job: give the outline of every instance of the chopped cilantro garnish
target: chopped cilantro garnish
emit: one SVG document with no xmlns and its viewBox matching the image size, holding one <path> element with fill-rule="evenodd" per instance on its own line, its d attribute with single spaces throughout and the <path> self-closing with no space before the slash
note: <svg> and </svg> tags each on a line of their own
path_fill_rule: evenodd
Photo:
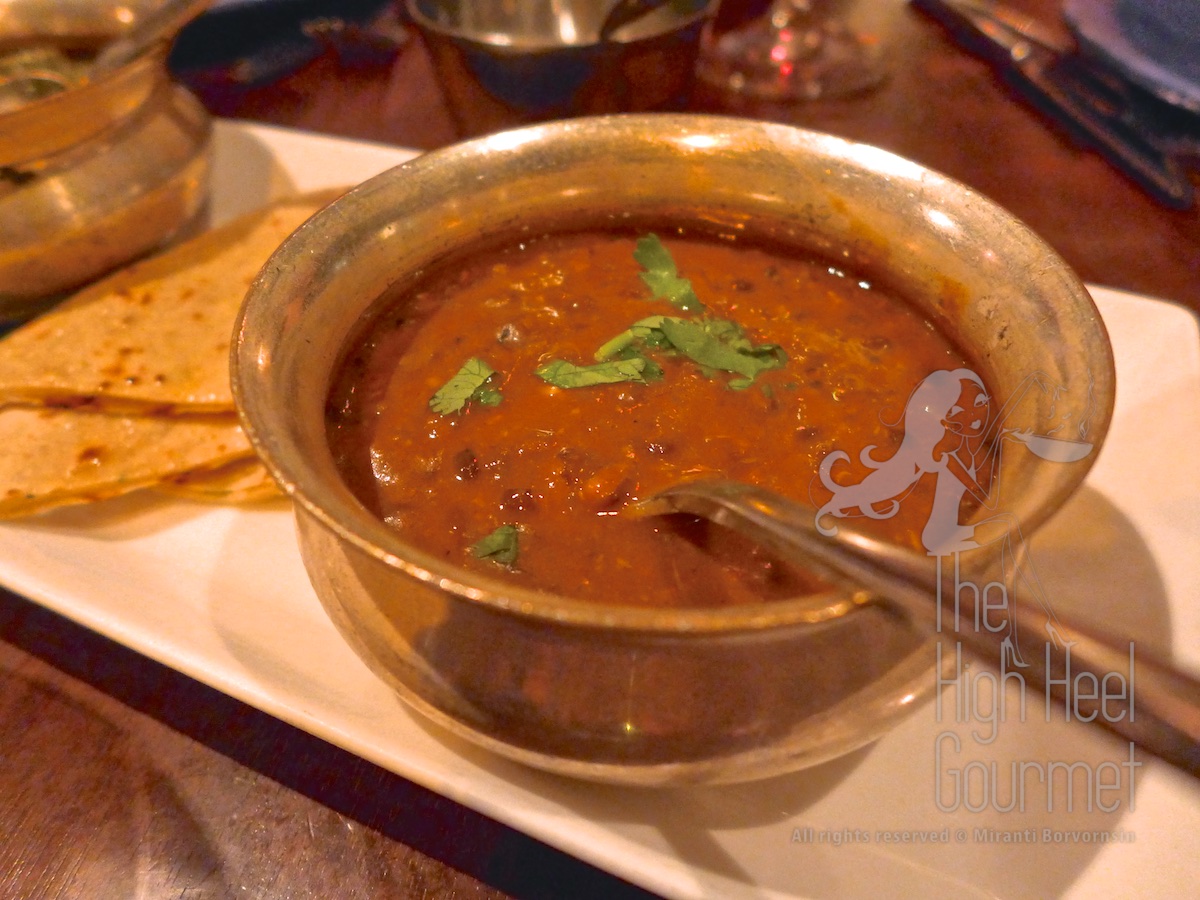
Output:
<svg viewBox="0 0 1200 900">
<path fill-rule="evenodd" d="M 679 276 L 676 265 L 669 251 L 657 236 L 651 233 L 639 239 L 635 247 L 634 258 L 644 269 L 640 276 L 656 298 L 665 299 L 684 312 L 703 313 L 706 308 L 696 296 L 689 280 Z"/>
<path fill-rule="evenodd" d="M 477 542 L 471 547 L 471 554 L 477 558 L 489 559 L 503 565 L 511 567 L 515 564 L 519 553 L 519 532 L 517 526 L 510 524 L 505 524 L 500 526 L 488 535 Z"/>
<path fill-rule="evenodd" d="M 470 399 L 474 400 L 483 405 L 492 407 L 497 406 L 502 402 L 503 396 L 499 390 L 482 386 L 474 391 Z"/>
<path fill-rule="evenodd" d="M 667 317 L 658 315 L 645 318 L 636 322 L 628 329 L 603 344 L 595 353 L 595 359 L 601 361 L 620 356 L 634 346 L 653 347 L 667 346 L 668 342 L 661 331 L 661 323 Z"/>
<path fill-rule="evenodd" d="M 743 377 L 730 382 L 730 388 L 741 389 L 749 386 L 761 371 L 782 367 L 787 360 L 784 351 L 777 344 L 765 344 L 755 347 L 736 324 L 726 320 L 714 319 L 693 321 L 667 317 L 660 325 L 661 331 L 674 348 L 701 366 L 733 373 Z"/>
<path fill-rule="evenodd" d="M 441 416 L 460 411 L 472 400 L 490 406 L 498 405 L 502 398 L 499 390 L 485 387 L 485 383 L 496 373 L 487 363 L 478 358 L 471 358 L 460 368 L 458 372 L 435 393 L 429 402 L 430 408 Z"/>
<path fill-rule="evenodd" d="M 606 342 L 596 352 L 596 359 L 624 356 L 652 348 L 672 350 L 686 356 L 698 365 L 707 378 L 719 371 L 731 372 L 742 377 L 729 381 L 730 388 L 743 389 L 749 386 L 760 372 L 781 367 L 786 361 L 786 353 L 776 344 L 754 345 L 737 324 L 728 320 L 713 318 L 690 320 L 677 317 L 653 316 L 635 323 L 630 328 Z"/>
<path fill-rule="evenodd" d="M 637 356 L 629 358 L 608 361 L 586 366 L 579 366 L 563 360 L 554 360 L 539 367 L 535 372 L 544 381 L 561 388 L 575 388 L 623 382 L 644 382 L 662 375 L 661 369 L 643 357 Z"/>
<path fill-rule="evenodd" d="M 722 343 L 739 352 L 748 352 L 753 350 L 752 342 L 746 337 L 741 326 L 729 320 L 714 318 L 707 318 L 703 320 L 704 330 Z"/>
</svg>

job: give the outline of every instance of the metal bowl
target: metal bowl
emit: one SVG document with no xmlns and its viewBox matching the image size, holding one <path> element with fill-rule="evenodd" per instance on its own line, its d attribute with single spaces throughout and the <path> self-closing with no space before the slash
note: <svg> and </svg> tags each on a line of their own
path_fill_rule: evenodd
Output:
<svg viewBox="0 0 1200 900">
<path fill-rule="evenodd" d="M 165 43 L 153 47 L 121 68 L 0 114 L 0 323 L 27 318 L 91 279 L 163 244 L 200 215 L 207 199 L 210 163 L 211 121 L 205 110 L 185 89 L 169 81 Z M 96 41 L 98 28 L 107 20 L 94 5 L 69 4 L 63 8 L 80 12 L 77 29 L 61 15 L 30 19 L 47 29 L 43 42 L 16 13 L 39 4 L 15 3 L 1 21 L 0 43 L 18 39 L 23 43 L 78 46 L 80 40 Z"/>
<path fill-rule="evenodd" d="M 716 0 L 677 0 L 615 30 L 607 41 L 598 37 L 602 22 L 613 3 L 600 0 L 531 0 L 517 4 L 494 0 L 458 2 L 451 0 L 405 0 L 407 13 L 427 46 L 449 109 L 462 136 L 475 135 L 523 124 L 578 115 L 683 109 L 690 97 L 703 28 L 716 9 Z"/>
<path fill-rule="evenodd" d="M 931 638 L 876 605 L 844 615 L 842 597 L 824 596 L 735 608 L 660 610 L 598 604 L 512 588 L 425 553 L 376 520 L 341 482 L 326 441 L 324 414 L 331 374 L 362 317 L 436 261 L 486 238 L 566 227 L 627 215 L 688 223 L 703 221 L 824 255 L 849 268 L 883 279 L 968 351 L 979 371 L 1003 397 L 1034 371 L 1093 402 L 1090 438 L 1098 448 L 1108 427 L 1114 394 L 1113 357 L 1098 313 L 1076 276 L 1043 242 L 1006 212 L 964 186 L 879 149 L 781 125 L 705 116 L 641 115 L 575 119 L 498 134 L 433 152 L 366 182 L 309 221 L 285 241 L 254 282 L 240 317 L 233 357 L 234 393 L 252 443 L 294 501 L 300 545 L 310 579 L 333 622 L 362 658 L 411 705 L 454 734 L 531 765 L 582 778 L 633 784 L 736 781 L 767 776 L 825 761 L 878 738 L 933 688 L 935 660 Z M 1029 532 L 1051 515 L 1079 485 L 1090 461 L 1058 466 L 1021 453 L 1005 471 L 1006 506 Z M 1048 414 L 1052 398 L 1037 399 Z"/>
</svg>

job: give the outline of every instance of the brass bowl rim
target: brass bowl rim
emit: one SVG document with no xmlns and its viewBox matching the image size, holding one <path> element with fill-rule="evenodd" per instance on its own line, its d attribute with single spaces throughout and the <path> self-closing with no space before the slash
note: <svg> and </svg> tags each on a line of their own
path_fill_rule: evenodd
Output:
<svg viewBox="0 0 1200 900">
<path fill-rule="evenodd" d="M 94 78 L 89 74 L 76 85 L 25 104 L 0 115 L 0 125 L 5 133 L 16 134 L 36 129 L 47 120 L 80 116 L 88 123 L 86 127 L 73 132 L 69 142 L 43 140 L 39 146 L 28 150 L 13 159 L 0 158 L 0 163 L 8 164 L 43 158 L 76 147 L 86 145 L 112 126 L 114 122 L 128 117 L 132 111 L 126 111 L 123 116 L 96 115 L 96 110 L 105 106 L 100 101 L 112 91 L 120 89 L 122 82 L 135 86 L 141 78 L 156 83 L 143 89 L 147 97 L 158 87 L 172 83 L 166 68 L 169 45 L 165 40 L 149 46 L 135 57 L 119 67 Z M 0 157 L 3 153 L 2 148 L 6 141 L 0 139 Z"/>
<path fill-rule="evenodd" d="M 420 8 L 420 0 L 404 0 L 405 10 L 419 28 L 437 36 L 465 43 L 492 53 L 530 55 L 592 51 L 610 44 L 617 48 L 646 41 L 655 40 L 687 29 L 713 15 L 718 0 L 702 0 L 702 4 L 696 12 L 673 19 L 671 26 L 644 33 L 640 32 L 629 38 L 614 37 L 605 42 L 598 39 L 569 43 L 557 40 L 530 38 L 506 42 L 487 39 L 489 33 L 467 30 L 460 27 L 445 25 L 429 18 Z"/>
<path fill-rule="evenodd" d="M 876 164 L 890 163 L 925 179 L 935 179 L 977 210 L 985 211 L 1005 228 L 1021 230 L 1070 275 L 1074 300 L 1091 312 L 1105 358 L 1095 361 L 1110 389 L 1102 407 L 1093 413 L 1094 452 L 1072 466 L 1073 477 L 1038 509 L 1041 516 L 1025 530 L 1031 533 L 1060 507 L 1083 483 L 1108 435 L 1115 399 L 1115 371 L 1111 344 L 1096 306 L 1080 280 L 1052 248 L 1011 213 L 963 183 L 889 151 L 863 143 L 791 125 L 711 114 L 628 113 L 577 118 L 537 124 L 467 140 L 428 152 L 365 181 L 310 218 L 281 244 L 255 279 L 237 316 L 231 353 L 231 383 L 242 428 L 261 460 L 292 502 L 336 536 L 381 563 L 464 601 L 526 620 L 561 626 L 623 632 L 655 632 L 669 637 L 827 626 L 863 606 L 864 598 L 834 593 L 726 607 L 648 608 L 572 598 L 513 585 L 438 558 L 405 541 L 363 506 L 341 480 L 332 486 L 293 449 L 282 463 L 274 451 L 272 437 L 259 425 L 258 404 L 250 386 L 256 361 L 246 338 L 249 323 L 268 306 L 264 294 L 269 273 L 289 272 L 292 257 L 314 253 L 306 240 L 329 222 L 345 219 L 358 199 L 394 178 L 414 179 L 439 166 L 462 166 L 467 159 L 482 165 L 497 141 L 520 152 L 534 152 L 543 141 L 576 140 L 571 134 L 610 127 L 615 121 L 660 143 L 671 133 L 692 137 L 705 131 L 785 137 L 845 162 L 858 147 Z M 854 163 L 867 178 L 887 178 L 880 170 Z"/>
</svg>

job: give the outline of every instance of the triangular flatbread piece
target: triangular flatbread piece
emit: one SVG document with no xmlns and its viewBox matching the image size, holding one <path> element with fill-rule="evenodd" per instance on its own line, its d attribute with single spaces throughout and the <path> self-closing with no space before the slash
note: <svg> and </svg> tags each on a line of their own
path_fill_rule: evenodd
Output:
<svg viewBox="0 0 1200 900">
<path fill-rule="evenodd" d="M 197 470 L 172 477 L 156 485 L 156 490 L 175 496 L 198 501 L 226 504 L 245 504 L 283 497 L 283 493 L 261 462 L 257 458 L 240 459 L 212 469 Z"/>
<path fill-rule="evenodd" d="M 61 505 L 91 502 L 114 497 L 159 483 L 192 470 L 223 465 L 237 459 L 253 457 L 253 452 L 234 416 L 143 417 L 36 408 L 11 407 L 0 411 L 0 474 L 0 519 L 28 515 Z"/>
</svg>

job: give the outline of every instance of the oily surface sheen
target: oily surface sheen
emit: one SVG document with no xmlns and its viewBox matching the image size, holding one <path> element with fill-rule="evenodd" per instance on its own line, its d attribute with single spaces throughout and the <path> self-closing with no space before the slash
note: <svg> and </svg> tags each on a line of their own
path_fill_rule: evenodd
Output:
<svg viewBox="0 0 1200 900">
<path fill-rule="evenodd" d="M 823 500 L 816 474 L 822 457 L 839 448 L 852 458 L 841 478 L 853 477 L 860 449 L 872 444 L 887 456 L 901 437 L 898 421 L 909 392 L 931 371 L 965 364 L 956 350 L 913 311 L 883 291 L 825 262 L 782 255 L 729 240 L 660 230 L 663 242 L 711 316 L 737 322 L 753 344 L 780 344 L 788 359 L 782 367 L 760 373 L 749 388 L 731 389 L 731 374 L 706 370 L 685 357 L 651 349 L 645 352 L 663 371 L 662 379 L 565 389 L 551 386 L 533 373 L 552 358 L 593 365 L 596 348 L 637 321 L 656 314 L 695 317 L 652 295 L 633 256 L 637 235 L 592 232 L 541 237 L 435 272 L 373 325 L 345 359 L 329 401 L 329 436 L 337 462 L 355 494 L 411 542 L 452 562 L 540 589 L 619 604 L 707 606 L 794 596 L 816 585 L 806 574 L 782 566 L 730 534 L 682 517 L 637 520 L 619 512 L 628 502 L 684 479 L 723 477 L 758 483 L 805 502 Z M 472 357 L 483 360 L 496 372 L 486 387 L 501 392 L 498 406 L 472 401 L 460 412 L 438 416 L 428 401 Z M 471 546 L 504 524 L 518 527 L 519 556 L 511 567 L 472 555 Z M 929 507 L 920 484 L 899 515 L 881 524 L 887 533 L 913 546 Z"/>
</svg>

